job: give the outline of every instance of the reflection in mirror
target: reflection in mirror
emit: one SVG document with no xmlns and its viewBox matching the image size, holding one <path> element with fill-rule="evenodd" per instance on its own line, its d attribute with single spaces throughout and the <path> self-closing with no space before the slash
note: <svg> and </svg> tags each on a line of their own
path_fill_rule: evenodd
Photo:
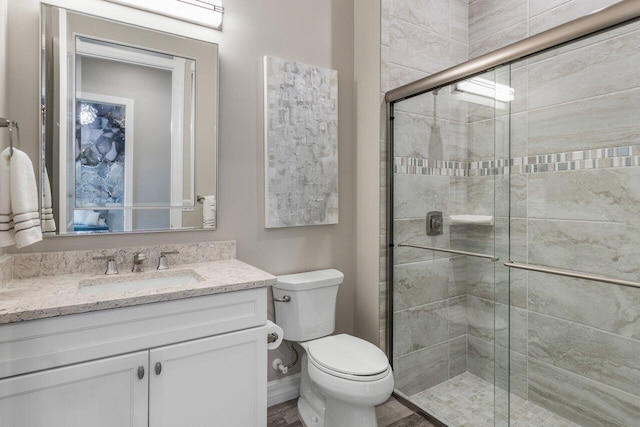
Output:
<svg viewBox="0 0 640 427">
<path fill-rule="evenodd" d="M 52 211 L 58 234 L 81 234 L 199 228 L 216 228 L 216 166 L 217 68 L 217 45 L 188 39 L 43 5 L 43 59 L 43 215 Z M 46 230 L 53 231 L 50 223 Z"/>
<path fill-rule="evenodd" d="M 193 182 L 190 176 L 193 159 L 193 139 L 189 137 L 192 120 L 185 116 L 184 105 L 191 105 L 195 66 L 195 62 L 189 59 L 166 55 L 76 36 L 75 77 L 75 202 L 73 207 L 74 231 L 122 231 L 176 228 L 182 212 L 176 208 L 159 211 L 122 209 L 126 207 L 194 207 Z M 112 208 L 103 211 L 101 219 L 96 223 L 95 207 Z"/>
</svg>

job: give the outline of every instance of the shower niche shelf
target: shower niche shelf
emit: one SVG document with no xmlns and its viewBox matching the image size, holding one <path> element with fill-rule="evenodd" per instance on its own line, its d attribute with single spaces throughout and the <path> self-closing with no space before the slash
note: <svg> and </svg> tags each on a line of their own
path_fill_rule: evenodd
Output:
<svg viewBox="0 0 640 427">
<path fill-rule="evenodd" d="M 489 215 L 450 215 L 449 219 L 451 225 L 475 225 L 490 226 L 494 225 L 494 217 Z"/>
</svg>

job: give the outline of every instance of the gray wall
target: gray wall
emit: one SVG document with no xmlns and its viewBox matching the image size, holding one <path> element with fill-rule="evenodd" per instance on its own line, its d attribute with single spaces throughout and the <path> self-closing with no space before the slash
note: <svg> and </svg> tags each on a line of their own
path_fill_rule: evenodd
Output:
<svg viewBox="0 0 640 427">
<path fill-rule="evenodd" d="M 8 91 L 7 82 L 8 75 L 7 70 L 8 65 L 7 60 L 8 39 L 7 20 L 8 0 L 0 0 L 0 117 L 8 117 L 7 92 Z M 0 133 L 0 149 L 4 149 L 8 144 L 8 133 L 6 129 L 3 129 Z"/>
<path fill-rule="evenodd" d="M 355 15 L 354 30 L 355 35 L 354 80 L 356 85 L 357 135 L 356 177 L 357 187 L 356 194 L 357 198 L 356 207 L 357 222 L 355 231 L 356 245 L 356 262 L 355 317 L 354 332 L 360 337 L 374 343 L 383 342 L 385 337 L 380 335 L 379 290 L 379 235 L 376 231 L 380 224 L 379 210 L 380 194 L 380 156 L 378 145 L 381 118 L 379 113 L 380 93 L 380 75 L 379 71 L 380 57 L 380 0 L 354 0 Z"/>
<path fill-rule="evenodd" d="M 338 294 L 337 332 L 353 332 L 355 241 L 353 236 L 355 209 L 353 70 L 353 2 L 342 0 L 322 2 L 307 0 L 293 2 L 282 0 L 269 1 L 245 0 L 225 4 L 224 32 L 219 33 L 220 56 L 219 202 L 217 231 L 188 232 L 123 236 L 69 237 L 48 239 L 27 249 L 31 251 L 52 251 L 87 248 L 108 248 L 123 246 L 235 239 L 238 245 L 238 258 L 274 274 L 280 274 L 331 267 L 339 269 L 345 273 L 345 281 Z M 268 54 L 337 69 L 339 78 L 339 128 L 340 224 L 332 226 L 304 227 L 288 229 L 266 230 L 264 224 L 262 105 L 262 57 Z M 11 41 L 9 78 L 12 84 L 9 89 L 10 112 L 22 123 L 24 141 L 31 141 L 30 155 L 35 156 L 38 136 L 38 0 L 11 2 L 9 31 Z M 277 355 L 288 359 L 291 355 L 282 349 L 282 354 L 269 353 L 272 358 Z"/>
<path fill-rule="evenodd" d="M 8 37 L 7 24 L 8 0 L 0 0 L 0 117 L 4 117 L 8 116 L 7 97 L 7 79 L 8 75 L 7 70 L 7 61 Z M 3 150 L 8 144 L 8 135 L 6 130 L 2 130 L 0 137 L 0 150 Z M 0 257 L 4 254 L 6 248 L 0 248 Z"/>
</svg>

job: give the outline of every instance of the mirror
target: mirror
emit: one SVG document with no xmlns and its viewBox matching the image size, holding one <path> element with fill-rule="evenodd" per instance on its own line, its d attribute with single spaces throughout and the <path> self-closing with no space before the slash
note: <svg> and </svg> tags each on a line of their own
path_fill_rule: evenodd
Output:
<svg viewBox="0 0 640 427">
<path fill-rule="evenodd" d="M 218 45 L 42 4 L 41 9 L 42 34 L 41 83 L 42 109 L 42 223 L 44 235 L 66 235 L 212 228 L 216 227 L 218 76 Z"/>
</svg>

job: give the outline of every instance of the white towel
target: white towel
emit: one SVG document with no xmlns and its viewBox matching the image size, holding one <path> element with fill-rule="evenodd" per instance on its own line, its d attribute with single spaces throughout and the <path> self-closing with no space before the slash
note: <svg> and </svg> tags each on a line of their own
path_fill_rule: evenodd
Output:
<svg viewBox="0 0 640 427">
<path fill-rule="evenodd" d="M 74 210 L 74 224 L 78 225 L 91 226 L 96 227 L 100 225 L 100 213 L 98 212 L 86 210 Z"/>
<path fill-rule="evenodd" d="M 216 200 L 215 195 L 204 196 L 203 207 L 203 228 L 216 228 Z"/>
<path fill-rule="evenodd" d="M 90 211 L 82 210 L 75 210 L 73 211 L 74 215 L 74 219 L 73 223 L 76 224 L 83 225 L 86 223 L 86 219 L 87 213 Z"/>
<path fill-rule="evenodd" d="M 10 151 L 9 147 L 0 154 L 0 247 L 10 246 L 15 244 L 15 232 L 13 228 L 13 223 L 11 211 L 10 169 L 10 159 L 9 157 Z"/>
<path fill-rule="evenodd" d="M 51 188 L 49 179 L 48 174 L 46 168 L 44 170 L 43 197 L 42 210 L 42 228 L 44 232 L 52 232 L 56 231 L 56 226 L 55 221 L 53 216 L 52 203 Z"/>
<path fill-rule="evenodd" d="M 15 244 L 18 249 L 32 244 L 42 240 L 42 233 L 40 223 L 38 196 L 36 181 L 31 160 L 27 154 L 19 150 L 14 148 L 12 155 L 9 147 L 1 153 L 2 161 L 9 165 L 10 177 L 9 181 L 10 187 L 10 210 L 9 214 L 12 218 L 15 235 Z"/>
</svg>

